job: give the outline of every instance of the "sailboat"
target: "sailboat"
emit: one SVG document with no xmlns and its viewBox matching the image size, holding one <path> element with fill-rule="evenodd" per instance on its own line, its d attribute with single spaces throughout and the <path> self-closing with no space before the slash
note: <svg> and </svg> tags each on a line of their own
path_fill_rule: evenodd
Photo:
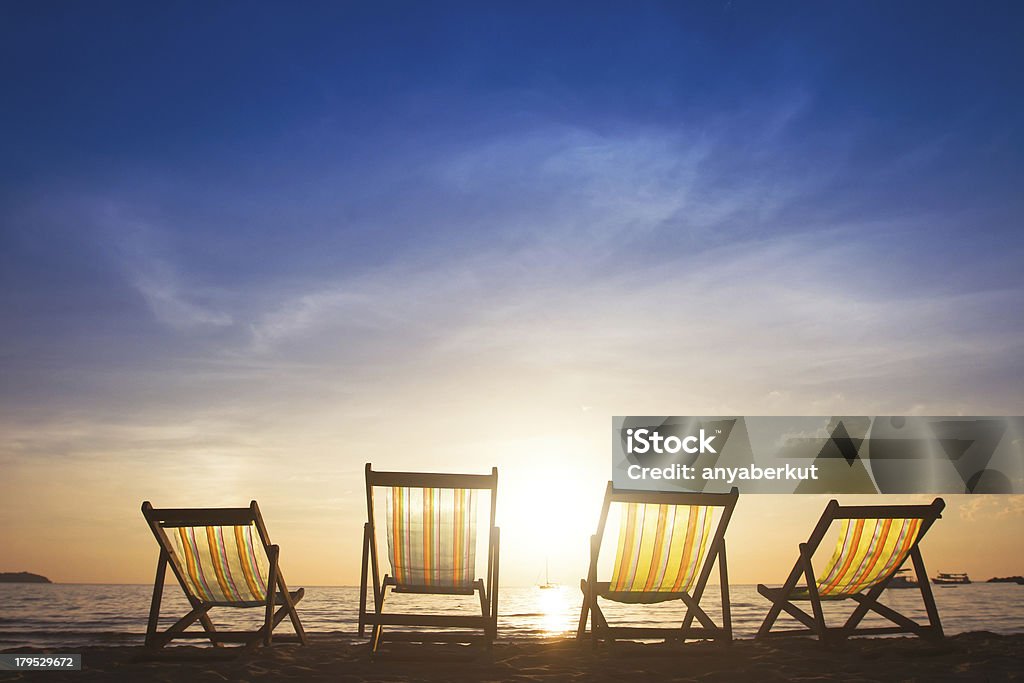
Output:
<svg viewBox="0 0 1024 683">
<path fill-rule="evenodd" d="M 545 562 L 545 572 L 544 583 L 538 584 L 538 588 L 543 590 L 557 588 L 558 584 L 550 582 L 548 571 L 548 561 L 546 557 Z"/>
</svg>

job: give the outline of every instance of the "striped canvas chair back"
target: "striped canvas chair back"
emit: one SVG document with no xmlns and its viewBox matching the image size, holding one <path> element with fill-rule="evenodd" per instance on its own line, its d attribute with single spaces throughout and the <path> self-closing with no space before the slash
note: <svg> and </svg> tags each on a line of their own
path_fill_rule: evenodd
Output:
<svg viewBox="0 0 1024 683">
<path fill-rule="evenodd" d="M 837 599 L 861 592 L 887 579 L 901 566 L 917 540 L 922 527 L 922 518 L 870 518 L 866 519 L 841 519 L 839 538 L 831 558 L 816 581 L 819 596 L 824 599 Z"/>
<path fill-rule="evenodd" d="M 392 486 L 386 488 L 386 523 L 389 558 L 394 578 L 399 586 L 412 586 L 424 588 L 463 589 L 472 586 L 476 578 L 476 545 L 477 489 L 435 488 Z"/>
<path fill-rule="evenodd" d="M 186 589 L 191 596 L 205 602 L 237 604 L 266 601 L 269 572 L 269 561 L 255 524 L 228 526 L 188 526 L 168 527 L 164 530 L 173 547 Z"/>
<path fill-rule="evenodd" d="M 620 503 L 621 517 L 617 549 L 609 590 L 616 592 L 688 592 L 692 590 L 703 567 L 710 543 L 718 526 L 722 510 L 721 506 L 641 503 Z"/>
</svg>

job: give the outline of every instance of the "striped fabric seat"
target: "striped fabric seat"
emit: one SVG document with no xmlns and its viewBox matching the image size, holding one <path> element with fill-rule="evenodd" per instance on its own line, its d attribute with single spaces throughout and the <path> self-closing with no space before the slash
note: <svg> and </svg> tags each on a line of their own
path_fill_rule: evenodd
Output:
<svg viewBox="0 0 1024 683">
<path fill-rule="evenodd" d="M 469 590 L 475 581 L 477 497 L 477 491 L 473 489 L 388 487 L 386 491 L 388 517 L 386 522 L 389 557 L 395 582 L 401 587 L 412 587 Z"/>
<path fill-rule="evenodd" d="M 922 520 L 914 518 L 880 518 L 876 519 L 845 519 L 841 521 L 840 532 L 836 547 L 826 567 L 816 580 L 817 590 L 822 599 L 840 599 L 863 591 L 889 578 L 903 563 L 917 539 L 920 532 Z"/>
<path fill-rule="evenodd" d="M 608 589 L 610 598 L 615 599 L 614 593 L 678 593 L 692 591 L 704 564 L 709 543 L 717 526 L 714 522 L 715 510 L 714 506 L 641 503 L 623 503 L 618 543 L 612 576 Z"/>
<path fill-rule="evenodd" d="M 171 539 L 185 582 L 185 587 L 192 596 L 206 602 L 221 603 L 237 603 L 262 602 L 266 601 L 269 562 L 254 524 L 242 526 L 207 526 L 166 528 L 167 536 Z"/>
</svg>

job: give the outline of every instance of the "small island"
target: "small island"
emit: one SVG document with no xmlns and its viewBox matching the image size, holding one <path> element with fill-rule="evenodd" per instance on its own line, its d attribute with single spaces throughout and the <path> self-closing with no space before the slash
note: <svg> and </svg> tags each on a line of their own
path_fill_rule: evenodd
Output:
<svg viewBox="0 0 1024 683">
<path fill-rule="evenodd" d="M 53 583 L 47 577 L 27 572 L 0 572 L 0 583 Z"/>
<path fill-rule="evenodd" d="M 989 583 L 1015 583 L 1019 584 L 1024 585 L 1024 577 L 1020 576 L 1011 576 L 1009 577 L 995 577 L 988 580 Z"/>
</svg>

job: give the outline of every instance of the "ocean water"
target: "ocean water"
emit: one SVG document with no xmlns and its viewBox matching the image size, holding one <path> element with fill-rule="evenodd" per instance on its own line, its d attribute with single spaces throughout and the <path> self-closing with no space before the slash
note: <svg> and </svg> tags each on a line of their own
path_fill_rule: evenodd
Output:
<svg viewBox="0 0 1024 683">
<path fill-rule="evenodd" d="M 0 648 L 142 644 L 153 588 L 140 585 L 0 584 Z M 979 583 L 969 585 L 932 588 L 946 634 L 983 630 L 999 633 L 1024 633 L 1024 585 Z M 534 587 L 502 587 L 499 596 L 499 637 L 512 639 L 558 637 L 576 632 L 582 596 L 578 586 L 563 586 L 544 590 Z M 306 596 L 297 606 L 305 629 L 314 634 L 357 635 L 358 587 L 306 587 Z M 650 606 L 633 606 L 601 602 L 607 617 L 612 624 L 642 626 L 678 626 L 683 616 L 682 604 L 677 601 Z M 738 639 L 754 635 L 769 605 L 750 584 L 730 587 L 734 634 Z M 385 608 L 412 612 L 479 613 L 479 599 L 390 595 Z M 257 627 L 262 615 L 261 609 L 215 609 L 210 613 L 218 627 L 236 629 Z M 888 590 L 882 599 L 886 603 L 920 622 L 926 619 L 919 593 L 914 589 Z M 165 590 L 161 624 L 165 628 L 189 610 L 177 584 Z M 720 614 L 718 586 L 708 586 L 703 604 L 716 623 Z M 839 624 L 852 603 L 842 605 L 826 604 L 826 618 L 830 624 Z M 290 632 L 290 625 L 286 619 L 277 632 Z M 864 623 L 887 624 L 880 618 L 867 618 Z"/>
</svg>

